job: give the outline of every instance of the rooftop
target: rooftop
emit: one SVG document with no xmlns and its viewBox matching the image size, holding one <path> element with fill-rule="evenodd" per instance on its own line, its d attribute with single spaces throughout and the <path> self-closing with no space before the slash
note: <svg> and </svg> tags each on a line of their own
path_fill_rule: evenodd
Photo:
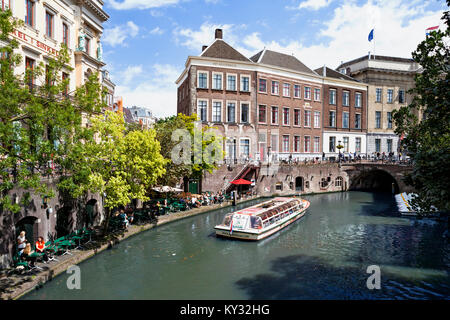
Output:
<svg viewBox="0 0 450 320">
<path fill-rule="evenodd" d="M 253 62 L 258 63 L 280 67 L 297 71 L 305 73 L 316 74 L 316 73 L 305 65 L 299 60 L 295 56 L 264 49 L 255 55 L 250 58 Z"/>
</svg>

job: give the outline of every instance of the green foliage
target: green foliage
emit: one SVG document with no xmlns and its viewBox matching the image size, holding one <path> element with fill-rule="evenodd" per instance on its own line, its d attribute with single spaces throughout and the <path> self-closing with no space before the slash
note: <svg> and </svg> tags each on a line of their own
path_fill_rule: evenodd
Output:
<svg viewBox="0 0 450 320">
<path fill-rule="evenodd" d="M 404 136 L 401 145 L 411 158 L 414 165 L 412 173 L 407 177 L 406 182 L 414 186 L 417 191 L 418 195 L 413 205 L 420 208 L 424 211 L 430 211 L 433 206 L 440 210 L 446 211 L 450 210 L 450 81 L 450 49 L 448 45 L 448 40 L 450 36 L 450 25 L 449 12 L 446 11 L 443 18 L 447 26 L 446 32 L 434 31 L 422 42 L 412 54 L 413 58 L 424 70 L 415 76 L 415 87 L 409 92 L 415 96 L 411 104 L 401 108 L 393 114 L 396 127 L 396 133 Z M 446 2 L 450 6 L 450 0 Z"/>
<path fill-rule="evenodd" d="M 70 73 L 70 56 L 67 48 L 63 45 L 55 58 L 49 57 L 46 65 L 41 63 L 32 69 L 26 70 L 20 54 L 13 52 L 19 45 L 9 34 L 23 23 L 13 18 L 10 11 L 0 11 L 0 38 L 6 45 L 0 48 L 0 108 L 0 208 L 7 211 L 16 212 L 20 210 L 20 206 L 9 199 L 9 191 L 14 188 L 22 188 L 38 194 L 42 197 L 54 197 L 55 192 L 41 181 L 46 175 L 56 173 L 62 175 L 70 171 L 71 165 L 67 160 L 74 149 L 79 148 L 78 141 L 92 139 L 87 128 L 82 125 L 83 119 L 101 111 L 103 106 L 99 81 L 96 74 L 92 75 L 84 85 L 80 87 L 71 95 L 65 94 L 69 79 L 62 80 L 62 72 Z M 19 204 L 25 204 L 30 196 L 26 192 L 28 196 L 20 199 Z M 16 74 L 18 69 L 25 72 Z M 40 86 L 33 85 L 40 82 Z"/>
</svg>

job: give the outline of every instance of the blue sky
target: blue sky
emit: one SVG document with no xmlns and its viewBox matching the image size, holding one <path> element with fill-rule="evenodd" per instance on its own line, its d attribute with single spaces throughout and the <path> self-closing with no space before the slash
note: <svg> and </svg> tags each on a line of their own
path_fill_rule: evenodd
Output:
<svg viewBox="0 0 450 320">
<path fill-rule="evenodd" d="M 112 79 L 116 84 L 116 95 L 123 97 L 125 106 L 135 105 L 151 109 L 158 116 L 168 116 L 176 113 L 176 86 L 174 82 L 184 68 L 184 64 L 188 55 L 199 55 L 202 45 L 210 45 L 214 39 L 214 30 L 221 27 L 224 31 L 224 40 L 248 57 L 265 48 L 294 55 L 312 69 L 325 65 L 335 69 L 341 61 L 350 60 L 367 54 L 369 50 L 373 51 L 373 43 L 368 42 L 367 37 L 371 29 L 375 27 L 375 54 L 409 57 L 420 41 L 424 39 L 426 28 L 438 25 L 445 27 L 440 17 L 447 8 L 444 0 L 382 0 L 378 1 L 372 0 L 214 0 L 105 0 L 104 10 L 110 15 L 109 21 L 104 24 L 103 44 L 105 60 Z"/>
</svg>

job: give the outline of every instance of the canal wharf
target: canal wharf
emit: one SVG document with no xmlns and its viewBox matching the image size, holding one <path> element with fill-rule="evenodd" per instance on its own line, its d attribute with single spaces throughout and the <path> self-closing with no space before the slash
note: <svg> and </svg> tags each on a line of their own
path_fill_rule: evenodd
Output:
<svg viewBox="0 0 450 320">
<path fill-rule="evenodd" d="M 58 256 L 58 261 L 52 261 L 44 264 L 39 262 L 40 272 L 36 269 L 26 273 L 19 274 L 12 269 L 2 271 L 0 275 L 0 300 L 14 300 L 18 299 L 32 290 L 39 290 L 46 282 L 50 281 L 58 275 L 67 271 L 69 267 L 76 265 L 108 249 L 124 240 L 136 235 L 142 232 L 158 226 L 215 210 L 231 206 L 232 202 L 228 201 L 222 203 L 168 214 L 168 215 L 159 216 L 156 223 L 150 223 L 142 225 L 130 225 L 123 233 L 113 240 L 109 240 L 97 247 L 92 249 L 78 250 L 71 250 L 69 255 Z M 253 196 L 237 201 L 237 203 L 242 203 L 260 198 L 257 196 Z"/>
</svg>

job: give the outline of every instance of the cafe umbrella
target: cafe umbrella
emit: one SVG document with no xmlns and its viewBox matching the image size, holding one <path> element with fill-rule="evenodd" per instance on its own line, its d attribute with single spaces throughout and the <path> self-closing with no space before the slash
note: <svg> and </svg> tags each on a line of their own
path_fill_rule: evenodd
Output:
<svg viewBox="0 0 450 320">
<path fill-rule="evenodd" d="M 236 179 L 238 180 L 234 180 L 230 183 L 235 185 L 237 186 L 244 185 L 250 185 L 253 183 L 249 181 L 244 179 Z M 240 187 L 238 187 L 239 189 L 239 194 L 240 192 Z"/>
</svg>

